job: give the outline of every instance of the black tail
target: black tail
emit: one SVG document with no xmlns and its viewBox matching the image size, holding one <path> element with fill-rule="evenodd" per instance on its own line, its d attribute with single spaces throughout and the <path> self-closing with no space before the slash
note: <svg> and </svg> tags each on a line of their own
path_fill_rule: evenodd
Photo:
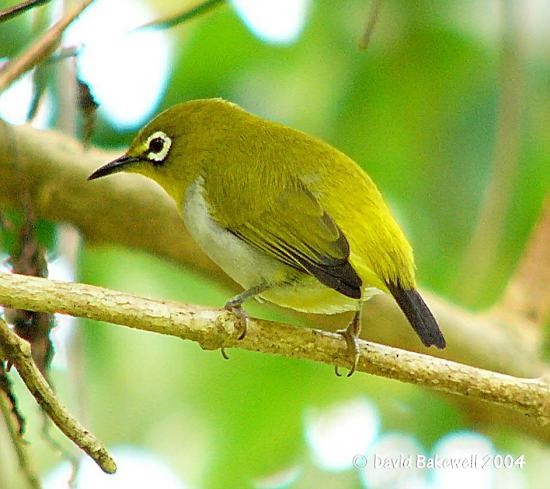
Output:
<svg viewBox="0 0 550 489">
<path fill-rule="evenodd" d="M 388 288 L 399 306 L 423 343 L 427 347 L 434 345 L 440 349 L 445 348 L 446 342 L 433 315 L 416 289 L 405 289 L 392 283 L 387 283 Z"/>
</svg>

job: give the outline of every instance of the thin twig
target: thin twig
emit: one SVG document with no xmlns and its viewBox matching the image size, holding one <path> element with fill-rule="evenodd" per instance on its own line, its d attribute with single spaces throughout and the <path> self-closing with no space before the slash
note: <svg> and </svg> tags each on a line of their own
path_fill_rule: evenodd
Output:
<svg viewBox="0 0 550 489">
<path fill-rule="evenodd" d="M 28 0 L 16 5 L 0 10 L 0 23 L 4 22 L 13 18 L 31 9 L 45 4 L 50 2 L 50 0 Z"/>
<path fill-rule="evenodd" d="M 132 30 L 131 32 L 135 31 L 148 29 L 159 30 L 170 28 L 187 21 L 216 7 L 224 3 L 225 0 L 208 0 L 192 8 L 187 8 L 182 12 L 170 15 L 147 23 Z"/>
<path fill-rule="evenodd" d="M 144 298 L 116 291 L 88 285 L 47 280 L 42 278 L 0 273 L 0 304 L 12 307 L 49 312 L 58 312 L 98 320 L 195 341 L 204 349 L 215 349 L 232 347 L 311 360 L 344 367 L 350 365 L 347 349 L 340 335 L 324 331 L 259 320 L 252 320 L 245 338 L 239 342 L 237 320 L 227 311 L 171 303 Z M 543 422 L 550 420 L 550 385 L 542 380 L 518 378 L 433 357 L 373 343 L 361 341 L 361 356 L 357 370 L 439 390 L 492 402 L 534 417 Z"/>
<path fill-rule="evenodd" d="M 136 27 L 125 33 L 126 34 L 142 30 L 161 30 L 170 28 L 192 19 L 215 8 L 223 4 L 226 0 L 208 0 L 203 3 L 191 8 L 187 8 L 183 11 L 163 17 Z M 56 53 L 51 53 L 41 60 L 46 64 L 56 63 L 64 59 L 71 57 L 77 57 L 84 48 L 89 46 L 94 43 L 88 43 L 75 46 L 69 46 L 63 47 Z M 0 74 L 3 72 L 0 69 Z M 3 88 L 0 85 L 0 90 Z"/>
<path fill-rule="evenodd" d="M 76 5 L 62 18 L 55 24 L 39 39 L 31 45 L 28 49 L 5 65 L 0 74 L 0 92 L 7 88 L 12 82 L 31 69 L 43 60 L 50 56 L 57 47 L 64 31 L 82 12 L 93 0 L 84 0 Z"/>
<path fill-rule="evenodd" d="M 375 26 L 379 17 L 383 1 L 384 0 L 374 0 L 370 10 L 369 15 L 359 42 L 359 48 L 362 50 L 366 50 L 368 47 L 374 31 Z"/>
<path fill-rule="evenodd" d="M 0 319 L 0 355 L 7 359 L 14 365 L 25 384 L 40 406 L 63 433 L 92 458 L 105 473 L 115 473 L 116 465 L 104 446 L 96 437 L 82 426 L 67 410 L 60 402 L 36 366 L 32 358 L 29 344 L 12 332 L 4 321 Z"/>
</svg>

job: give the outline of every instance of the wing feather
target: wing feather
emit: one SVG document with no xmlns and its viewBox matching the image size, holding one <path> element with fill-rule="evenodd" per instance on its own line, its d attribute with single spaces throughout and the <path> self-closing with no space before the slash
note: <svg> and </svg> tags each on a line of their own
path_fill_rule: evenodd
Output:
<svg viewBox="0 0 550 489">
<path fill-rule="evenodd" d="M 312 193 L 305 186 L 298 184 L 285 190 L 272 205 L 254 218 L 229 229 L 233 234 L 257 249 L 291 267 L 314 276 L 322 283 L 349 297 L 359 299 L 362 295 L 362 280 L 349 262 L 350 250 L 349 243 L 338 226 L 328 213 L 324 211 Z"/>
</svg>

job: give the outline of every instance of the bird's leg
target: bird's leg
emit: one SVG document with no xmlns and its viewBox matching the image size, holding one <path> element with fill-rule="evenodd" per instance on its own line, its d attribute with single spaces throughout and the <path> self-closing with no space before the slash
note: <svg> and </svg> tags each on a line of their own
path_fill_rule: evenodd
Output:
<svg viewBox="0 0 550 489">
<path fill-rule="evenodd" d="M 359 337 L 361 329 L 362 303 L 360 301 L 358 310 L 355 313 L 352 319 L 346 328 L 335 331 L 342 335 L 346 342 L 349 353 L 352 359 L 352 364 L 347 376 L 350 377 L 356 370 L 360 356 L 360 353 L 357 341 Z M 335 372 L 337 376 L 341 375 L 338 370 L 338 366 L 335 367 Z"/>
<path fill-rule="evenodd" d="M 238 340 L 242 340 L 246 335 L 249 317 L 246 311 L 242 308 L 242 304 L 247 300 L 257 295 L 266 290 L 268 286 L 264 284 L 260 284 L 244 291 L 241 293 L 228 300 L 224 306 L 225 309 L 233 313 L 239 321 L 241 328 L 241 330 L 237 338 Z"/>
</svg>

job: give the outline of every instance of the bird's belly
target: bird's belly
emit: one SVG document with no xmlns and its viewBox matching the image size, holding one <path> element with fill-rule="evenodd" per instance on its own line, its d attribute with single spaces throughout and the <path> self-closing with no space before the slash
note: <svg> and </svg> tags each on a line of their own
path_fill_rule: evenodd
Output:
<svg viewBox="0 0 550 489">
<path fill-rule="evenodd" d="M 331 314 L 358 309 L 358 300 L 350 298 L 320 283 L 315 277 L 297 270 L 257 250 L 228 231 L 213 220 L 208 211 L 208 206 L 204 198 L 202 178 L 198 178 L 190 187 L 187 193 L 183 207 L 183 215 L 187 229 L 193 238 L 205 253 L 227 274 L 246 289 L 265 283 L 269 288 L 258 296 L 260 298 L 281 306 L 304 312 Z M 363 302 L 379 292 L 375 287 L 369 287 L 364 290 Z"/>
<path fill-rule="evenodd" d="M 313 276 L 303 274 L 300 278 L 292 283 L 284 284 L 274 287 L 260 294 L 260 298 L 281 306 L 308 313 L 333 314 L 349 311 L 355 311 L 360 305 L 358 300 L 350 298 L 322 284 Z M 361 303 L 381 292 L 381 291 L 373 287 L 364 289 Z"/>
</svg>

